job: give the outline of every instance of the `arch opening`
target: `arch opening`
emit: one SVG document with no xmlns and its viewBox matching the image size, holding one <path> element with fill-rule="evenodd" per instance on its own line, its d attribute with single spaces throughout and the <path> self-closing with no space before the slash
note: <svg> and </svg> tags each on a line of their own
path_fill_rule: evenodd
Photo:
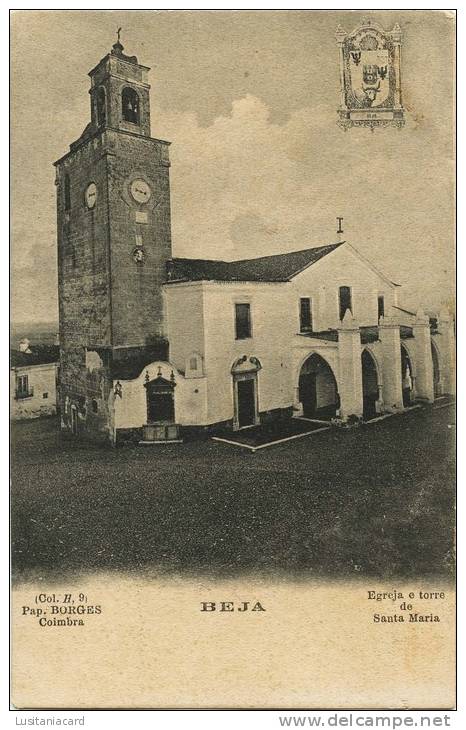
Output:
<svg viewBox="0 0 466 730">
<path fill-rule="evenodd" d="M 340 402 L 336 379 L 330 366 L 319 354 L 313 353 L 306 359 L 301 368 L 299 376 L 299 399 L 302 405 L 303 417 L 327 420 L 336 417 Z"/>
<path fill-rule="evenodd" d="M 122 116 L 125 121 L 135 124 L 139 124 L 140 116 L 140 110 L 139 97 L 136 91 L 129 87 L 125 87 L 122 92 Z"/>
<path fill-rule="evenodd" d="M 414 383 L 413 366 L 407 349 L 401 344 L 400 351 L 402 387 L 403 407 L 407 407 L 411 405 L 414 399 Z"/>
<path fill-rule="evenodd" d="M 374 358 L 368 350 L 364 349 L 361 355 L 362 375 L 363 397 L 363 416 L 364 420 L 369 420 L 376 417 L 378 414 L 379 388 L 379 382 L 377 368 Z"/>
<path fill-rule="evenodd" d="M 433 371 L 434 397 L 440 397 L 443 393 L 440 371 L 439 353 L 436 346 L 431 339 L 431 348 Z"/>
</svg>

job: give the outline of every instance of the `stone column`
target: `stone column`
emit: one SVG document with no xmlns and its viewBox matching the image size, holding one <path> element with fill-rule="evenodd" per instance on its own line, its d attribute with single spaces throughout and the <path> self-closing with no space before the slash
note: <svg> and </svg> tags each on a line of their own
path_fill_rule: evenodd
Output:
<svg viewBox="0 0 466 730">
<path fill-rule="evenodd" d="M 359 326 L 348 309 L 338 329 L 338 344 L 339 374 L 338 385 L 340 400 L 340 417 L 346 421 L 351 414 L 362 417 L 363 409 L 362 371 L 361 354 L 361 346 Z"/>
<path fill-rule="evenodd" d="M 422 310 L 418 310 L 415 320 L 412 325 L 414 339 L 415 397 L 432 403 L 434 399 L 433 367 L 431 348 L 431 336 L 429 318 Z"/>
<path fill-rule="evenodd" d="M 448 310 L 445 308 L 440 311 L 438 322 L 438 333 L 435 339 L 438 344 L 440 353 L 440 374 L 445 394 L 455 394 L 456 389 L 455 372 L 455 354 L 456 350 L 455 337 L 453 318 Z"/>
<path fill-rule="evenodd" d="M 379 321 L 379 338 L 381 342 L 383 381 L 383 398 L 385 410 L 389 412 L 395 412 L 403 409 L 401 361 L 400 327 L 393 318 L 387 317 L 381 317 Z"/>
</svg>

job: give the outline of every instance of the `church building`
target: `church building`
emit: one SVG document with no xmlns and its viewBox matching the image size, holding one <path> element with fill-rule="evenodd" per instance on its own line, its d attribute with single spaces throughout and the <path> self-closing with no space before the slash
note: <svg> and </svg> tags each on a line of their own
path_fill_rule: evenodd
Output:
<svg viewBox="0 0 466 730">
<path fill-rule="evenodd" d="M 148 68 L 124 53 L 119 40 L 90 73 L 91 120 L 69 151 L 56 162 L 60 344 L 59 398 L 62 429 L 76 435 L 111 443 L 177 441 L 194 435 L 246 428 L 280 418 L 300 417 L 341 422 L 373 418 L 381 414 L 401 412 L 416 401 L 430 403 L 440 395 L 453 393 L 455 345 L 452 318 L 446 310 L 435 316 L 406 310 L 399 304 L 399 288 L 349 242 L 337 241 L 310 248 L 299 240 L 293 252 L 230 262 L 173 257 L 171 240 L 169 162 L 169 142 L 151 137 Z"/>
</svg>

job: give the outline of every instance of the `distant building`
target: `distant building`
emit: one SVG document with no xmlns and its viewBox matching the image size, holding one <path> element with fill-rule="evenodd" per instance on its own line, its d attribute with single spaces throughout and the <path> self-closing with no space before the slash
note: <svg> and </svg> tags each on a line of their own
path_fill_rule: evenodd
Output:
<svg viewBox="0 0 466 730">
<path fill-rule="evenodd" d="M 60 409 L 62 430 L 115 443 L 129 439 L 139 441 L 177 440 L 185 431 L 247 428 L 272 419 L 293 416 L 350 421 L 403 410 L 416 400 L 431 403 L 437 395 L 454 392 L 454 349 L 453 321 L 446 310 L 433 317 L 401 308 L 398 299 L 399 287 L 347 242 L 334 242 L 311 249 L 298 241 L 295 252 L 231 262 L 172 257 L 168 142 L 151 137 L 148 68 L 139 64 L 135 56 L 126 56 L 119 41 L 90 73 L 91 120 L 80 137 L 55 164 L 57 192 L 60 347 Z"/>
<path fill-rule="evenodd" d="M 31 345 L 27 339 L 22 339 L 18 350 L 12 349 L 10 353 L 10 410 L 12 420 L 22 420 L 57 414 L 57 387 L 59 356 L 59 347 L 51 345 Z"/>
</svg>

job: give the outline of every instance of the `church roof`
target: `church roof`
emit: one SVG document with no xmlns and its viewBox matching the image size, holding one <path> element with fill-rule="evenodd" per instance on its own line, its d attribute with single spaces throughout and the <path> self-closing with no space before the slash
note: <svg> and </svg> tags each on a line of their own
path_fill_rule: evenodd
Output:
<svg viewBox="0 0 466 730">
<path fill-rule="evenodd" d="M 174 258 L 168 263 L 168 282 L 211 280 L 218 281 L 236 281 L 281 282 L 288 281 L 302 271 L 339 247 L 343 242 L 324 246 L 257 258 L 238 260 L 229 262 L 218 260 Z"/>
</svg>

